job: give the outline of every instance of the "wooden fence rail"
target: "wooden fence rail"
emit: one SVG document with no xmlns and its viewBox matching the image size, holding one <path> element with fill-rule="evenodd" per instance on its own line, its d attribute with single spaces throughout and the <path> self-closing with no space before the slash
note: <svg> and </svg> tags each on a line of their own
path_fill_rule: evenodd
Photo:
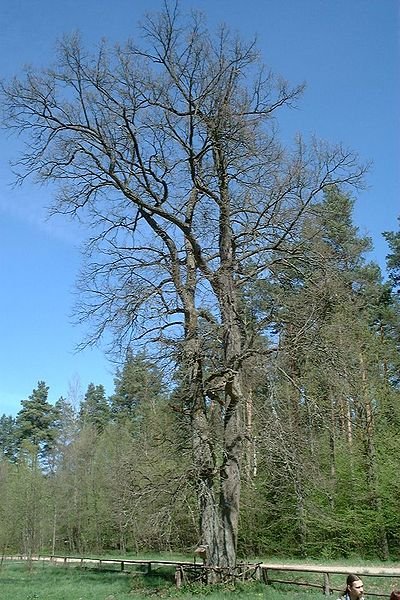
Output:
<svg viewBox="0 0 400 600">
<path fill-rule="evenodd" d="M 100 568 L 110 565 L 119 565 L 121 571 L 125 571 L 126 566 L 142 566 L 147 567 L 148 572 L 151 572 L 153 566 L 169 566 L 174 567 L 178 565 L 193 567 L 194 565 L 193 561 L 178 561 L 166 560 L 144 559 L 123 559 L 101 558 L 74 556 L 56 555 L 42 555 L 24 555 L 2 556 L 1 560 L 27 561 L 28 560 L 35 561 L 50 562 L 56 564 L 62 564 L 65 566 L 72 564 L 83 566 L 96 566 Z M 198 567 L 202 566 L 198 562 Z"/>
<path fill-rule="evenodd" d="M 267 563 L 260 563 L 259 567 L 261 571 L 261 578 L 266 584 L 279 583 L 294 585 L 302 585 L 310 587 L 316 587 L 322 589 L 325 595 L 329 595 L 334 592 L 341 592 L 344 588 L 332 588 L 330 574 L 336 574 L 347 575 L 353 573 L 365 577 L 383 577 L 398 578 L 398 588 L 400 588 L 400 568 L 396 567 L 371 567 L 347 566 L 329 566 L 309 565 L 289 564 Z M 301 582 L 289 580 L 277 579 L 270 576 L 270 571 L 277 572 L 319 573 L 323 576 L 322 585 L 306 582 Z M 389 597 L 390 593 L 384 593 L 368 592 L 365 596 Z"/>
</svg>

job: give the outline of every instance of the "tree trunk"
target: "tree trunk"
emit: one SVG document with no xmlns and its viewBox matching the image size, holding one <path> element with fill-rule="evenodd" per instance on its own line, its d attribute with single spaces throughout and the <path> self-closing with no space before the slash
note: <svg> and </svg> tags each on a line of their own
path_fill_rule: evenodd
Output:
<svg viewBox="0 0 400 600">
<path fill-rule="evenodd" d="M 228 407 L 225 419 L 224 434 L 224 458 L 220 472 L 221 482 L 220 505 L 222 520 L 221 541 L 221 545 L 223 552 L 221 566 L 232 568 L 236 565 L 236 557 L 239 511 L 241 481 L 240 472 L 242 441 L 240 416 L 236 407 L 231 411 Z M 235 393 L 236 398 L 240 392 L 238 388 Z M 233 382 L 232 387 L 238 384 Z"/>
<path fill-rule="evenodd" d="M 57 509 L 56 504 L 54 504 L 53 511 L 53 518 L 52 537 L 52 555 L 56 554 L 55 553 L 56 547 L 56 539 L 57 519 Z"/>
<path fill-rule="evenodd" d="M 241 482 L 241 472 L 242 450 L 245 428 L 243 421 L 242 412 L 244 402 L 243 395 L 242 375 L 243 371 L 242 352 L 242 336 L 241 332 L 237 297 L 231 270 L 228 266 L 233 259 L 232 250 L 223 235 L 227 237 L 229 242 L 230 229 L 226 232 L 221 232 L 222 246 L 221 255 L 226 257 L 228 267 L 220 279 L 220 292 L 219 296 L 222 320 L 225 374 L 224 405 L 223 459 L 220 471 L 220 506 L 222 526 L 220 544 L 222 549 L 221 566 L 232 568 L 236 565 L 236 558 Z"/>
<path fill-rule="evenodd" d="M 257 459 L 255 439 L 253 433 L 253 397 L 252 390 L 250 388 L 245 394 L 245 409 L 244 420 L 246 431 L 245 467 L 245 475 L 248 482 L 257 475 Z"/>
<path fill-rule="evenodd" d="M 192 422 L 193 461 L 196 471 L 197 480 L 196 485 L 198 499 L 199 513 L 199 520 L 201 543 L 207 548 L 206 555 L 206 564 L 215 566 L 220 564 L 219 532 L 220 528 L 220 521 L 218 511 L 218 503 L 216 497 L 217 480 L 217 472 L 216 459 L 213 451 L 212 444 L 209 438 L 210 434 L 207 421 L 202 409 L 199 406 L 193 415 Z M 201 403 L 201 397 L 196 400 Z"/>
<path fill-rule="evenodd" d="M 363 355 L 360 352 L 360 363 L 362 382 L 363 401 L 366 421 L 365 428 L 365 448 L 367 467 L 367 477 L 371 507 L 377 512 L 379 526 L 379 544 L 381 552 L 381 556 L 383 560 L 389 559 L 389 548 L 386 531 L 384 523 L 382 507 L 382 502 L 378 487 L 378 480 L 376 464 L 376 455 L 374 439 L 374 423 L 373 412 L 368 388 L 367 373 Z"/>
</svg>

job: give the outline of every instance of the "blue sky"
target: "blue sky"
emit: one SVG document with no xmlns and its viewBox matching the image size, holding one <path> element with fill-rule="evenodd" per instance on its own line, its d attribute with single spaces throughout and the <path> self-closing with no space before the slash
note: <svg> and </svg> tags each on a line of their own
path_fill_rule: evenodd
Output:
<svg viewBox="0 0 400 600">
<path fill-rule="evenodd" d="M 270 67 L 294 83 L 307 82 L 307 87 L 298 109 L 283 114 L 279 123 L 287 140 L 298 130 L 333 142 L 342 142 L 373 163 L 367 182 L 368 188 L 357 196 L 355 219 L 360 231 L 372 237 L 375 248 L 371 257 L 383 266 L 387 248 L 381 235 L 384 230 L 397 230 L 397 217 L 400 213 L 400 1 L 390 0 L 181 0 L 181 8 L 195 7 L 207 14 L 211 27 L 223 21 L 248 38 L 256 34 L 264 60 Z M 16 189 L 9 186 L 13 178 L 7 162 L 18 154 L 19 142 L 0 131 L 0 274 L 2 285 L 0 301 L 0 413 L 15 414 L 20 408 L 20 401 L 28 397 L 38 380 L 44 380 L 50 388 L 49 398 L 53 403 L 62 395 L 77 401 L 90 382 L 104 385 L 108 394 L 112 394 L 115 364 L 109 363 L 101 347 L 75 354 L 74 348 L 85 335 L 85 327 L 71 325 L 74 284 L 80 265 L 79 242 L 83 233 L 77 226 L 59 218 L 47 220 L 45 207 L 51 203 L 51 187 L 38 188 L 30 182 Z M 137 23 L 146 11 L 158 8 L 161 2 L 153 0 L 63 0 L 0 0 L 0 77 L 8 77 L 18 73 L 24 64 L 45 65 L 51 61 L 55 40 L 64 34 L 79 30 L 89 46 L 104 37 L 114 42 L 134 36 Z"/>
</svg>

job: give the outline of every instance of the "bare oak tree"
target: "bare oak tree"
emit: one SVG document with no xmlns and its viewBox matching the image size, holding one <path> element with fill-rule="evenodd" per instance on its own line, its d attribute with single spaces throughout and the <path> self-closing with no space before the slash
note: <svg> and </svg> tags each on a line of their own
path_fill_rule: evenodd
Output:
<svg viewBox="0 0 400 600">
<path fill-rule="evenodd" d="M 130 40 L 125 46 L 109 49 L 105 43 L 93 55 L 83 48 L 77 36 L 64 39 L 59 45 L 56 64 L 45 70 L 28 69 L 24 77 L 2 86 L 7 123 L 28 140 L 19 162 L 21 181 L 28 176 L 60 184 L 53 211 L 85 217 L 92 229 L 80 285 L 85 294 L 79 315 L 93 323 L 91 342 L 95 342 L 110 328 L 117 344 L 129 344 L 132 339 L 167 345 L 175 350 L 183 376 L 181 409 L 190 421 L 194 472 L 199 505 L 201 543 L 207 547 L 207 564 L 234 567 L 236 556 L 243 442 L 249 434 L 245 421 L 248 387 L 243 377 L 260 348 L 256 335 L 268 325 L 268 313 L 253 315 L 250 328 L 244 299 L 246 286 L 260 278 L 268 278 L 272 263 L 301 257 L 304 232 L 301 225 L 328 185 L 357 185 L 363 172 L 354 155 L 339 146 L 331 147 L 314 139 L 306 145 L 299 135 L 289 151 L 278 142 L 274 116 L 280 108 L 296 103 L 303 86 L 293 87 L 261 66 L 254 42 L 246 44 L 223 27 L 215 34 L 210 33 L 201 16 L 181 17 L 176 6 L 166 6 L 162 13 L 147 18 L 141 28 L 143 36 L 140 46 Z"/>
</svg>

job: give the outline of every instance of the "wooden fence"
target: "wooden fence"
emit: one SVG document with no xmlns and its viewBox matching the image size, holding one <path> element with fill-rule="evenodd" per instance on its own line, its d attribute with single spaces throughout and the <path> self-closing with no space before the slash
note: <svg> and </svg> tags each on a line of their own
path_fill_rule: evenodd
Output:
<svg viewBox="0 0 400 600">
<path fill-rule="evenodd" d="M 332 587 L 331 582 L 331 575 L 336 574 L 347 575 L 353 573 L 363 577 L 398 578 L 397 588 L 400 588 L 400 568 L 396 567 L 391 568 L 387 567 L 374 567 L 346 566 L 329 566 L 290 564 L 266 563 L 260 563 L 261 577 L 264 582 L 268 584 L 279 583 L 312 587 L 322 589 L 325 595 L 329 595 L 334 592 L 340 593 L 345 586 L 338 588 Z M 278 579 L 274 574 L 277 572 L 315 573 L 321 574 L 322 578 L 321 584 L 283 579 Z M 389 598 L 390 591 L 385 593 L 371 592 L 367 591 L 366 596 L 373 596 Z"/>
<path fill-rule="evenodd" d="M 250 579 L 256 579 L 268 584 L 278 583 L 282 584 L 303 586 L 321 589 L 326 596 L 336 592 L 340 593 L 343 589 L 344 585 L 340 588 L 333 587 L 331 581 L 331 575 L 335 574 L 344 576 L 353 573 L 363 577 L 390 578 L 397 578 L 396 588 L 400 590 L 400 567 L 371 567 L 349 566 L 328 566 L 297 564 L 271 563 L 262 562 L 253 564 L 249 562 L 238 566 L 234 578 L 244 578 L 244 573 L 251 573 Z M 207 580 L 207 573 L 210 568 L 191 561 L 156 560 L 150 559 L 117 559 L 56 555 L 37 555 L 31 556 L 19 555 L 1 557 L 1 561 L 6 560 L 17 560 L 24 561 L 29 560 L 47 562 L 66 566 L 74 564 L 83 567 L 89 567 L 103 569 L 110 567 L 116 568 L 122 572 L 130 572 L 133 567 L 144 567 L 148 573 L 160 566 L 169 566 L 175 568 L 175 578 L 178 586 L 185 582 L 185 572 L 198 574 L 197 580 Z M 309 581 L 301 581 L 293 579 L 283 579 L 279 577 L 279 573 L 312 573 L 321 575 L 321 583 L 313 583 Z M 371 592 L 367 590 L 366 597 L 372 596 L 389 598 L 390 591 L 382 592 Z"/>
<path fill-rule="evenodd" d="M 156 566 L 168 566 L 175 567 L 179 565 L 189 567 L 193 567 L 193 561 L 180 561 L 164 560 L 142 559 L 122 559 L 100 558 L 73 556 L 57 555 L 14 555 L 12 556 L 3 556 L 0 560 L 25 561 L 36 561 L 49 562 L 55 564 L 61 564 L 65 566 L 72 565 L 77 565 L 83 567 L 96 567 L 100 569 L 110 566 L 117 566 L 122 573 L 130 566 L 144 566 L 149 574 Z M 198 564 L 199 568 L 202 565 Z"/>
</svg>

